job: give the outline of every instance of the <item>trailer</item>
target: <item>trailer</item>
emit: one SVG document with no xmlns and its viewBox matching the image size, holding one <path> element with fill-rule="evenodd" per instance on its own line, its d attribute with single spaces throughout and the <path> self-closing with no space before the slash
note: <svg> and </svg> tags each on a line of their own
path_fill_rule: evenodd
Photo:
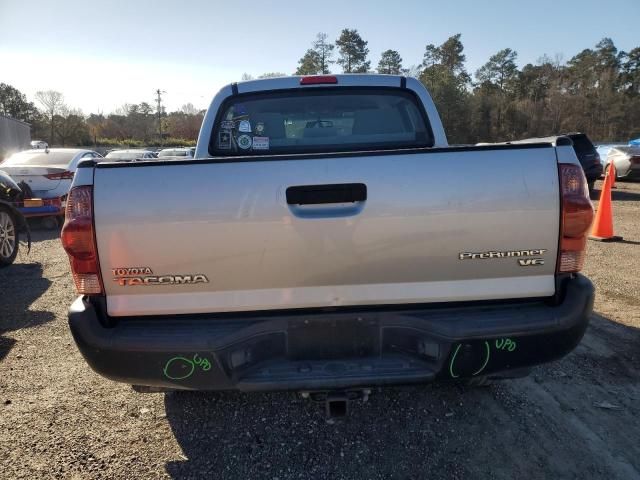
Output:
<svg viewBox="0 0 640 480">
<path fill-rule="evenodd" d="M 61 226 L 64 220 L 64 203 L 60 197 L 47 199 L 33 198 L 25 199 L 14 204 L 18 211 L 27 219 L 40 217 L 45 228 L 52 230 Z"/>
</svg>

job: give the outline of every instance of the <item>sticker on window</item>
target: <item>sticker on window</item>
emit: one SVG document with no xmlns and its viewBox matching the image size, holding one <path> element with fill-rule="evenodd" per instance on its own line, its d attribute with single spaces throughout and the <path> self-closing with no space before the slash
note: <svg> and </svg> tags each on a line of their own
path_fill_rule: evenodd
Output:
<svg viewBox="0 0 640 480">
<path fill-rule="evenodd" d="M 252 140 L 250 136 L 243 134 L 244 135 L 240 135 L 237 139 L 237 143 L 238 147 L 244 150 L 251 148 L 252 144 Z"/>
<path fill-rule="evenodd" d="M 223 149 L 230 149 L 231 147 L 231 133 L 228 131 L 220 131 L 219 133 L 218 144 L 218 148 Z"/>
<path fill-rule="evenodd" d="M 264 123 L 262 122 L 257 122 L 255 129 L 255 130 L 258 135 L 262 135 L 264 131 Z"/>
<path fill-rule="evenodd" d="M 240 121 L 238 129 L 241 132 L 245 132 L 250 133 L 251 131 L 251 125 L 249 121 L 247 120 L 244 120 Z"/>
<path fill-rule="evenodd" d="M 226 129 L 230 130 L 234 128 L 235 126 L 235 125 L 234 121 L 230 120 L 225 120 L 221 122 L 220 127 L 222 129 Z"/>
<path fill-rule="evenodd" d="M 269 148 L 269 137 L 264 137 L 254 136 L 253 139 L 253 150 L 268 150 Z"/>
</svg>

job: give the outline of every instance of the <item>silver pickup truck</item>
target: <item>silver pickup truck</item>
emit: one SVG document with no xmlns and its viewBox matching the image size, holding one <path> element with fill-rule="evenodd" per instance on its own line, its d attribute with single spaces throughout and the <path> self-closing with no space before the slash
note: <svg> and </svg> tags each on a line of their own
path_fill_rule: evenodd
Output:
<svg viewBox="0 0 640 480">
<path fill-rule="evenodd" d="M 587 326 L 595 295 L 591 282 L 581 275 L 587 233 L 593 214 L 585 178 L 570 141 L 519 145 L 449 146 L 433 101 L 417 79 L 382 75 L 330 75 L 259 80 L 227 85 L 215 96 L 202 123 L 195 160 L 79 164 L 68 199 L 62 239 L 80 297 L 70 306 L 69 323 L 77 345 L 93 370 L 112 380 L 159 389 L 331 392 L 358 392 L 372 386 L 428 382 L 437 379 L 483 379 L 521 375 L 533 365 L 560 358 L 577 346 Z"/>
</svg>

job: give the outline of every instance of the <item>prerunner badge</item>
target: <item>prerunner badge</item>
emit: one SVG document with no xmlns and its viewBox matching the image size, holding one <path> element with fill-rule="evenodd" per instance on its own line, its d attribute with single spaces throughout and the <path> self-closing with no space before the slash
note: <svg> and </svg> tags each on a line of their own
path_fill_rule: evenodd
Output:
<svg viewBox="0 0 640 480">
<path fill-rule="evenodd" d="M 240 148 L 246 150 L 252 147 L 252 140 L 250 136 L 243 134 L 244 135 L 240 135 L 237 139 L 237 143 L 239 147 Z"/>
</svg>

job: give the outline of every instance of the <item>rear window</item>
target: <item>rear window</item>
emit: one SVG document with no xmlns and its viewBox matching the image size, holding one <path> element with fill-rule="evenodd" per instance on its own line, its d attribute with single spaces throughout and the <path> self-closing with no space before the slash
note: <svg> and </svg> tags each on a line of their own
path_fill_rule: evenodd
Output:
<svg viewBox="0 0 640 480">
<path fill-rule="evenodd" d="M 78 152 L 53 152 L 45 153 L 45 151 L 40 151 L 38 152 L 22 152 L 14 154 L 1 164 L 4 166 L 25 165 L 34 166 L 61 165 L 68 165 Z"/>
<path fill-rule="evenodd" d="M 415 96 L 409 92 L 397 89 L 317 89 L 313 88 L 284 92 L 271 92 L 233 97 L 225 102 L 213 130 L 209 152 L 213 155 L 242 155 L 285 154 L 428 147 L 434 145 L 430 128 Z"/>
</svg>

